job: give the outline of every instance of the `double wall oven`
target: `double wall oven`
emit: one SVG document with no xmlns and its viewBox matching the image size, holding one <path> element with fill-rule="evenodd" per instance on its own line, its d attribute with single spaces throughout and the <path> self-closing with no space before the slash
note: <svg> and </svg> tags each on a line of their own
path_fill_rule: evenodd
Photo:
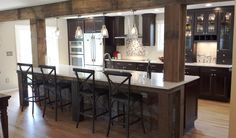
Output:
<svg viewBox="0 0 236 138">
<path fill-rule="evenodd" d="M 84 66 L 84 46 L 83 39 L 76 41 L 69 41 L 69 45 L 70 57 L 70 65 L 77 66 Z"/>
</svg>

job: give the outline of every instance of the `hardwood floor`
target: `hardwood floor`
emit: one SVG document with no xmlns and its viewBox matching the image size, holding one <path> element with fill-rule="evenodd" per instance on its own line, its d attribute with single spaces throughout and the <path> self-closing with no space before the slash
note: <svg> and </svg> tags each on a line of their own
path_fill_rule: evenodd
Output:
<svg viewBox="0 0 236 138">
<path fill-rule="evenodd" d="M 59 121 L 57 122 L 54 121 L 54 113 L 52 109 L 47 110 L 45 118 L 42 118 L 42 114 L 41 110 L 38 105 L 35 110 L 35 114 L 33 118 L 31 111 L 32 110 L 31 106 L 25 108 L 24 112 L 21 112 L 19 105 L 19 97 L 17 92 L 10 93 L 12 96 L 9 102 L 8 112 L 9 120 L 9 134 L 10 138 L 105 138 L 107 126 L 107 122 L 99 118 L 96 122 L 96 131 L 93 135 L 91 132 L 91 120 L 87 119 L 80 124 L 79 128 L 75 128 L 75 122 L 71 118 L 71 112 L 66 111 L 62 112 L 59 112 Z M 203 100 L 199 100 L 199 115 L 198 119 L 195 124 L 195 128 L 186 134 L 183 138 L 228 138 L 229 110 L 229 104 Z M 143 134 L 141 127 L 138 123 L 137 125 L 131 127 L 130 133 L 132 138 L 156 138 L 157 136 L 153 133 L 148 130 L 146 134 Z M 117 125 L 113 125 L 111 130 L 110 137 L 113 138 L 118 138 L 125 137 L 125 129 Z M 0 138 L 2 135 L 0 131 L 0 133 Z"/>
</svg>

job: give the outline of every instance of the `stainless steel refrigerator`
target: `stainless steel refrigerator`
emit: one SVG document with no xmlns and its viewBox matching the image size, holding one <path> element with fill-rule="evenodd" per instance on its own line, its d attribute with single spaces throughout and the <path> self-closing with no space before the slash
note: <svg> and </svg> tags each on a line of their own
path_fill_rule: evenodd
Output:
<svg viewBox="0 0 236 138">
<path fill-rule="evenodd" d="M 85 33 L 84 36 L 84 53 L 85 61 L 85 65 L 89 65 L 102 66 L 103 64 L 103 58 L 104 52 L 103 39 L 101 35 L 101 33 Z"/>
</svg>

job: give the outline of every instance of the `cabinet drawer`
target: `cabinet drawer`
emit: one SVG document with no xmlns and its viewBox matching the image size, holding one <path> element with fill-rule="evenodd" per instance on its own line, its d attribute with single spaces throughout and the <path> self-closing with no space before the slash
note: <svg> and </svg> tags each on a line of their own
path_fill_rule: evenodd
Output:
<svg viewBox="0 0 236 138">
<path fill-rule="evenodd" d="M 137 65 L 136 70 L 139 71 L 146 71 L 147 67 L 147 63 L 137 63 Z"/>
<path fill-rule="evenodd" d="M 163 72 L 163 64 L 151 64 L 151 68 L 152 72 Z"/>
<path fill-rule="evenodd" d="M 199 67 L 191 66 L 185 66 L 185 75 L 192 75 L 199 76 L 200 74 L 200 68 Z"/>
</svg>

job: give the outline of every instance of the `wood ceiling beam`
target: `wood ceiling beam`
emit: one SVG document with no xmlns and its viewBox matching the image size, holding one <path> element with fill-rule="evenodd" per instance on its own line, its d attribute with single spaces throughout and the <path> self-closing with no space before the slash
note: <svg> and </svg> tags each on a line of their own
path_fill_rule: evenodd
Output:
<svg viewBox="0 0 236 138">
<path fill-rule="evenodd" d="M 79 14 L 93 13 L 98 12 L 105 12 L 118 11 L 136 9 L 143 9 L 159 7 L 163 7 L 168 4 L 172 3 L 191 4 L 196 4 L 210 2 L 229 1 L 227 0 L 69 0 L 71 1 L 67 1 L 58 3 L 43 5 L 24 8 L 16 9 L 12 10 L 0 11 L 0 22 L 7 21 L 21 20 L 28 19 L 41 19 L 49 17 L 54 17 L 66 15 Z"/>
</svg>

